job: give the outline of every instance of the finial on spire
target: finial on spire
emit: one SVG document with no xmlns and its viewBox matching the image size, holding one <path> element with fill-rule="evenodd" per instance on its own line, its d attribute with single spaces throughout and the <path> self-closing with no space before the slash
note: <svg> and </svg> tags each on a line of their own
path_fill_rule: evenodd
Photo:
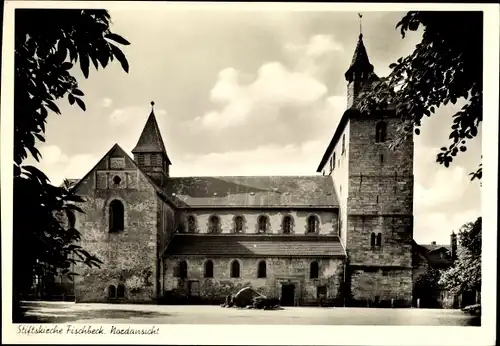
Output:
<svg viewBox="0 0 500 346">
<path fill-rule="evenodd" d="M 151 109 L 153 113 L 154 109 L 155 102 L 153 101 L 150 102 L 152 109 Z"/>
<path fill-rule="evenodd" d="M 360 32 L 359 37 L 361 40 L 363 36 L 362 31 L 362 14 L 360 13 L 358 13 L 359 18 Z"/>
</svg>

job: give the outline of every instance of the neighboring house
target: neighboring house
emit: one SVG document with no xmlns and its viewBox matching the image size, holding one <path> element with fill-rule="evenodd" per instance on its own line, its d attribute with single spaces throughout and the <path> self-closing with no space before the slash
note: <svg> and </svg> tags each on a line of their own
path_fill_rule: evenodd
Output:
<svg viewBox="0 0 500 346">
<path fill-rule="evenodd" d="M 456 258 L 457 242 L 457 238 L 456 234 L 452 232 L 450 239 L 450 245 L 440 245 L 435 242 L 431 242 L 431 244 L 417 244 L 414 240 L 413 245 L 413 284 L 414 286 L 420 276 L 425 274 L 431 268 L 437 270 L 444 270 L 450 268 Z M 445 307 L 449 308 L 458 306 L 458 298 L 453 296 L 451 293 L 445 290 L 440 290 L 431 295 L 427 293 L 422 295 L 414 291 L 413 298 L 413 306 L 426 307 Z"/>
<path fill-rule="evenodd" d="M 220 302 L 230 293 L 248 285 L 269 296 L 281 299 L 282 305 L 298 305 L 317 304 L 321 295 L 334 304 L 386 305 L 391 301 L 399 306 L 410 306 L 412 297 L 413 179 L 413 138 L 406 141 L 398 151 L 390 151 L 388 141 L 396 135 L 395 125 L 400 121 L 394 110 L 373 114 L 362 114 L 355 108 L 360 96 L 380 79 L 374 73 L 360 34 L 351 64 L 345 75 L 347 82 L 347 111 L 339 115 L 338 125 L 316 171 L 323 174 L 307 176 L 189 177 L 171 177 L 169 172 L 170 162 L 153 110 L 150 115 L 131 157 L 116 143 L 74 187 L 76 193 L 84 197 L 86 201 L 80 205 L 86 213 L 77 215 L 77 228 L 82 234 L 81 245 L 103 261 L 101 268 L 78 267 L 75 288 L 76 302 L 154 302 L 182 297 L 195 297 L 197 301 Z"/>
</svg>

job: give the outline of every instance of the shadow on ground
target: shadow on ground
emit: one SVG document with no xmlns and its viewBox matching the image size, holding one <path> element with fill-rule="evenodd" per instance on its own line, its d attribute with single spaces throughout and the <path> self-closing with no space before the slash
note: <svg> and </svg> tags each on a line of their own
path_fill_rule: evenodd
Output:
<svg viewBox="0 0 500 346">
<path fill-rule="evenodd" d="M 160 318 L 170 316 L 170 314 L 153 311 L 142 311 L 118 309 L 102 309 L 69 310 L 71 311 L 61 310 L 52 311 L 48 312 L 43 309 L 48 307 L 53 308 L 53 306 L 42 304 L 38 304 L 35 306 L 23 307 L 23 316 L 13 323 L 65 323 L 84 320 L 107 319 L 120 319 L 143 318 Z"/>
</svg>

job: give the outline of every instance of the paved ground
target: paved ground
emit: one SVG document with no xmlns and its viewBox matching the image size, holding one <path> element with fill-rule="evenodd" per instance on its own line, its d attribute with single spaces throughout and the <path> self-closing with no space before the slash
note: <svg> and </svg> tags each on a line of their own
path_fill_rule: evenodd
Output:
<svg viewBox="0 0 500 346">
<path fill-rule="evenodd" d="M 284 324 L 329 325 L 422 325 L 475 326 L 480 325 L 479 319 L 465 314 L 459 310 L 429 309 L 391 309 L 345 308 L 293 307 L 288 307 L 281 310 L 251 310 L 231 308 L 222 308 L 218 306 L 182 306 L 148 305 L 102 304 L 78 304 L 67 302 L 26 302 L 23 306 L 27 309 L 25 322 L 42 323 L 71 323 L 116 324 L 120 323 L 135 324 Z"/>
</svg>

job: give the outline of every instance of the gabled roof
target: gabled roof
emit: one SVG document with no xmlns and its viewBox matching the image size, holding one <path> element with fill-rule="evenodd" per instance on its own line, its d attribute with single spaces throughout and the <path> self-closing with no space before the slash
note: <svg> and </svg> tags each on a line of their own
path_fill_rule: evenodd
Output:
<svg viewBox="0 0 500 346">
<path fill-rule="evenodd" d="M 338 208 L 339 204 L 335 191 L 332 178 L 328 176 L 229 176 L 225 177 L 171 177 L 165 189 L 165 193 L 172 202 L 181 208 L 204 208 L 220 207 L 261 208 L 265 207 L 274 208 L 286 207 L 305 208 Z"/>
<path fill-rule="evenodd" d="M 237 235 L 233 234 L 229 236 L 221 234 L 217 235 L 207 234 L 175 234 L 166 250 L 165 255 L 182 256 L 201 256 L 205 257 L 216 256 L 245 257 L 270 257 L 274 256 L 287 257 L 345 257 L 346 254 L 337 236 L 279 235 L 262 235 L 248 234 Z"/>
<path fill-rule="evenodd" d="M 135 161 L 116 143 L 112 147 L 96 164 L 83 178 L 79 179 L 70 179 L 76 183 L 72 187 L 72 189 L 76 189 L 78 185 L 88 177 L 90 173 L 94 171 L 104 159 L 110 155 L 113 151 L 118 150 L 121 156 L 122 155 L 131 162 L 135 169 L 139 170 L 145 177 L 158 194 L 166 201 L 172 204 L 170 200 L 166 197 L 165 192 L 160 189 L 146 173 L 142 171 Z"/>
<path fill-rule="evenodd" d="M 167 158 L 168 163 L 171 164 L 166 151 L 157 121 L 155 115 L 153 111 L 151 111 L 143 130 L 135 147 L 132 151 L 132 153 L 139 153 L 144 152 L 153 153 L 155 152 L 164 153 Z"/>
<path fill-rule="evenodd" d="M 419 245 L 425 248 L 430 252 L 438 251 L 443 250 L 447 251 L 451 251 L 451 249 L 450 245 L 429 244 L 428 244 L 421 244 Z"/>
</svg>

